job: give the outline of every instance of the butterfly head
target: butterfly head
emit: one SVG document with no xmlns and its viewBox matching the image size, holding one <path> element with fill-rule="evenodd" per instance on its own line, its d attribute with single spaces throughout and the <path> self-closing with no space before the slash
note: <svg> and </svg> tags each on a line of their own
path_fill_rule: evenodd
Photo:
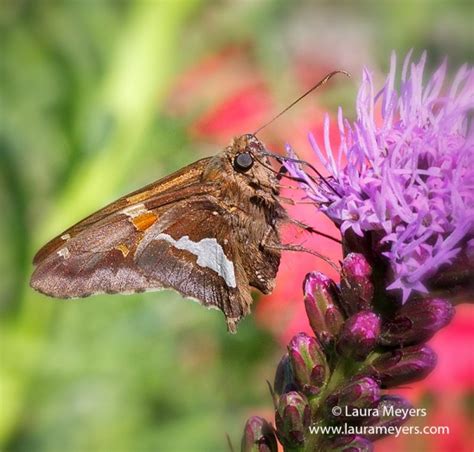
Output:
<svg viewBox="0 0 474 452">
<path fill-rule="evenodd" d="M 232 144 L 228 149 L 227 155 L 233 171 L 237 178 L 245 180 L 248 184 L 253 185 L 259 184 L 263 187 L 271 187 L 277 190 L 277 185 L 276 172 L 268 159 L 266 150 L 262 142 L 256 138 L 254 134 L 246 134 L 235 138 Z"/>
</svg>

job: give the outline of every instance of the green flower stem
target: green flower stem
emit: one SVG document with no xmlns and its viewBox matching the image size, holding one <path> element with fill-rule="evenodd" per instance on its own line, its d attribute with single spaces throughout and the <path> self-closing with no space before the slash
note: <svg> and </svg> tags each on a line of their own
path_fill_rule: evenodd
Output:
<svg viewBox="0 0 474 452">
<path fill-rule="evenodd" d="M 93 155 L 75 168 L 66 186 L 54 204 L 54 210 L 45 215 L 45 223 L 34 240 L 35 247 L 108 200 L 116 193 L 117 188 L 129 171 L 143 144 L 142 140 L 152 123 L 154 115 L 163 101 L 176 65 L 180 42 L 180 38 L 190 14 L 195 11 L 200 1 L 144 1 L 132 3 L 128 20 L 124 23 L 115 52 L 111 56 L 110 63 L 93 99 L 93 105 L 88 112 L 87 121 L 97 118 L 108 118 L 111 125 L 99 148 L 93 150 Z M 18 419 L 27 408 L 28 391 L 33 389 L 35 373 L 41 366 L 44 344 L 57 305 L 34 293 L 25 281 L 18 318 L 3 331 L 2 350 L 2 370 L 0 392 L 2 407 L 0 411 L 0 444 L 4 444 L 12 434 Z"/>
<path fill-rule="evenodd" d="M 327 385 L 326 385 L 321 394 L 311 405 L 312 417 L 312 422 L 316 425 L 322 425 L 324 417 L 321 413 L 321 410 L 324 409 L 324 402 L 328 395 L 334 392 L 336 388 L 346 381 L 365 365 L 365 363 L 356 362 L 350 359 L 340 357 L 336 364 Z M 305 445 L 301 450 L 305 452 L 312 452 L 316 450 L 322 450 L 320 442 L 326 438 L 320 435 L 310 434 L 308 429 Z"/>
</svg>

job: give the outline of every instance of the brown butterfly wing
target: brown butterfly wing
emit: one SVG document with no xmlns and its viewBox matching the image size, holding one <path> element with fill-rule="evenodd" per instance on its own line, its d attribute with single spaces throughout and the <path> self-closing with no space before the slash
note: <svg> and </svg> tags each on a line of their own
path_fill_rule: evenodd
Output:
<svg viewBox="0 0 474 452">
<path fill-rule="evenodd" d="M 134 223 L 127 218 L 119 215 L 112 215 L 113 221 L 100 221 L 88 227 L 66 241 L 63 247 L 45 257 L 37 267 L 32 277 L 31 284 L 38 291 L 58 298 L 84 297 L 99 293 L 127 293 L 170 288 L 177 290 L 185 296 L 197 299 L 205 306 L 217 308 L 224 312 L 229 329 L 234 332 L 237 321 L 248 313 L 251 300 L 248 280 L 238 252 L 238 244 L 228 222 L 224 218 L 224 214 L 211 197 L 190 197 L 170 208 L 159 207 L 149 211 L 157 220 L 145 230 L 139 231 Z"/>
<path fill-rule="evenodd" d="M 34 259 L 36 267 L 30 282 L 33 288 L 47 295 L 60 298 L 83 297 L 102 292 L 114 293 L 146 290 L 149 286 L 149 280 L 135 267 L 134 254 L 147 229 L 156 221 L 161 213 L 181 200 L 206 192 L 207 188 L 202 182 L 201 177 L 209 159 L 203 159 L 167 177 L 149 185 L 114 202 L 83 220 L 56 237 L 39 250 Z"/>
<path fill-rule="evenodd" d="M 94 225 L 62 241 L 62 247 L 55 246 L 52 252 L 42 256 L 31 278 L 30 284 L 36 290 L 47 295 L 59 298 L 69 298 L 86 297 L 93 294 L 143 291 L 150 287 L 150 281 L 134 264 L 134 252 L 143 236 L 143 233 L 138 234 L 131 222 L 121 215 L 114 215 L 109 222 Z"/>
<path fill-rule="evenodd" d="M 209 308 L 216 308 L 224 312 L 229 329 L 234 332 L 236 323 L 250 311 L 251 298 L 248 278 L 239 253 L 240 245 L 232 228 L 226 210 L 220 207 L 214 198 L 210 196 L 191 199 L 179 204 L 165 214 L 163 218 L 149 229 L 136 252 L 136 264 L 152 281 L 160 281 L 161 286 L 175 289 L 185 296 L 196 299 Z"/>
<path fill-rule="evenodd" d="M 131 216 L 120 213 L 125 209 L 133 213 L 133 209 L 139 209 L 143 204 L 146 209 L 150 209 L 171 204 L 199 192 L 205 193 L 207 188 L 202 185 L 201 177 L 204 169 L 212 158 L 204 158 L 174 173 L 148 185 L 115 201 L 77 223 L 49 242 L 38 251 L 33 260 L 33 264 L 39 264 L 52 253 L 62 248 L 66 240 L 77 236 L 86 229 L 94 225 L 118 223 Z"/>
<path fill-rule="evenodd" d="M 235 330 L 234 324 L 248 312 L 251 299 L 248 280 L 241 263 L 237 244 L 229 223 L 223 217 L 224 212 L 206 192 L 216 188 L 207 186 L 200 176 L 209 159 L 205 159 L 113 203 L 70 228 L 43 247 L 35 257 L 36 268 L 31 279 L 31 286 L 44 294 L 60 298 L 78 298 L 100 293 L 128 293 L 165 288 L 174 288 L 185 296 L 195 298 L 208 307 L 214 307 L 223 311 L 228 319 L 229 330 Z M 231 263 L 234 268 L 235 287 L 228 286 L 231 277 L 198 264 L 197 260 L 206 261 L 205 251 L 221 251 L 222 261 Z M 177 241 L 186 235 L 193 244 L 187 251 L 182 241 L 176 246 L 169 240 L 159 240 L 158 234 L 165 234 Z M 189 251 L 193 246 L 198 255 Z"/>
</svg>

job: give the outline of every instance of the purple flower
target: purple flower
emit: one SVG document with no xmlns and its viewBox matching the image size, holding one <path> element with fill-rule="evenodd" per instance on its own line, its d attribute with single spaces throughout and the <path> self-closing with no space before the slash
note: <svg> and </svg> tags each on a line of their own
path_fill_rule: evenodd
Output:
<svg viewBox="0 0 474 452">
<path fill-rule="evenodd" d="M 365 69 L 357 100 L 357 119 L 352 125 L 338 111 L 338 123 L 341 141 L 337 153 L 333 153 L 329 138 L 329 117 L 325 119 L 324 136 L 325 156 L 311 134 L 309 138 L 312 147 L 329 174 L 326 180 L 316 184 L 296 163 L 286 163 L 292 174 L 305 180 L 306 193 L 339 227 L 343 235 L 350 231 L 359 236 L 374 233 L 390 266 L 392 275 L 387 289 L 401 289 L 403 302 L 407 300 L 412 291 L 426 293 L 428 280 L 443 266 L 450 265 L 474 236 L 474 136 L 470 122 L 474 104 L 474 69 L 465 65 L 460 68 L 450 86 L 445 86 L 446 61 L 439 67 L 427 82 L 422 82 L 426 57 L 424 53 L 418 63 L 410 63 L 410 53 L 403 64 L 400 89 L 395 89 L 396 69 L 396 56 L 392 54 L 390 72 L 381 91 L 375 94 L 372 74 Z"/>
<path fill-rule="evenodd" d="M 425 342 L 448 323 L 455 313 L 450 301 L 474 294 L 474 135 L 470 126 L 474 104 L 474 70 L 462 66 L 450 87 L 443 88 L 446 64 L 442 65 L 425 85 L 422 81 L 425 58 L 424 54 L 418 63 L 410 65 L 410 55 L 404 62 L 399 93 L 394 89 L 396 63 L 393 55 L 390 73 L 383 89 L 375 96 L 371 75 L 365 71 L 357 103 L 357 121 L 350 125 L 339 110 L 338 121 L 341 140 L 337 157 L 333 154 L 329 141 L 329 119 L 325 121 L 325 156 L 310 135 L 313 148 L 329 174 L 327 178 L 313 176 L 303 170 L 312 166 L 291 158 L 285 163 L 292 175 L 300 179 L 308 197 L 337 224 L 342 234 L 343 260 L 340 266 L 340 285 L 318 271 L 307 274 L 303 286 L 306 314 L 316 337 L 300 333 L 289 342 L 287 354 L 280 360 L 271 392 L 276 410 L 275 416 L 276 436 L 286 451 L 294 450 L 373 451 L 373 442 L 391 431 L 384 429 L 402 425 L 413 411 L 409 402 L 398 396 L 385 394 L 385 390 L 423 379 L 436 367 L 436 353 Z M 323 429 L 343 425 L 350 429 L 328 436 Z M 249 435 L 246 429 L 243 437 L 254 451 L 254 437 Z M 428 296 L 416 296 L 416 292 L 428 292 Z"/>
</svg>

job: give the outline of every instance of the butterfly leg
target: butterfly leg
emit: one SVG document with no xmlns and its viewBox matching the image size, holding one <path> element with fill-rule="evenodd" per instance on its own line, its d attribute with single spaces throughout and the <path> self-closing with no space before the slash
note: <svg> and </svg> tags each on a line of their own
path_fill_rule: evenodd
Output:
<svg viewBox="0 0 474 452">
<path fill-rule="evenodd" d="M 288 218 L 284 220 L 287 223 L 293 224 L 301 228 L 307 232 L 321 236 L 336 242 L 337 243 L 342 245 L 342 241 L 330 235 L 317 230 L 301 221 L 292 218 Z"/>
<path fill-rule="evenodd" d="M 304 246 L 296 244 L 273 244 L 267 243 L 271 231 L 267 231 L 261 243 L 261 247 L 271 250 L 282 251 L 286 251 L 305 252 L 313 255 L 328 263 L 330 265 L 337 271 L 339 271 L 339 268 L 332 260 L 318 252 L 304 247 Z"/>
</svg>

